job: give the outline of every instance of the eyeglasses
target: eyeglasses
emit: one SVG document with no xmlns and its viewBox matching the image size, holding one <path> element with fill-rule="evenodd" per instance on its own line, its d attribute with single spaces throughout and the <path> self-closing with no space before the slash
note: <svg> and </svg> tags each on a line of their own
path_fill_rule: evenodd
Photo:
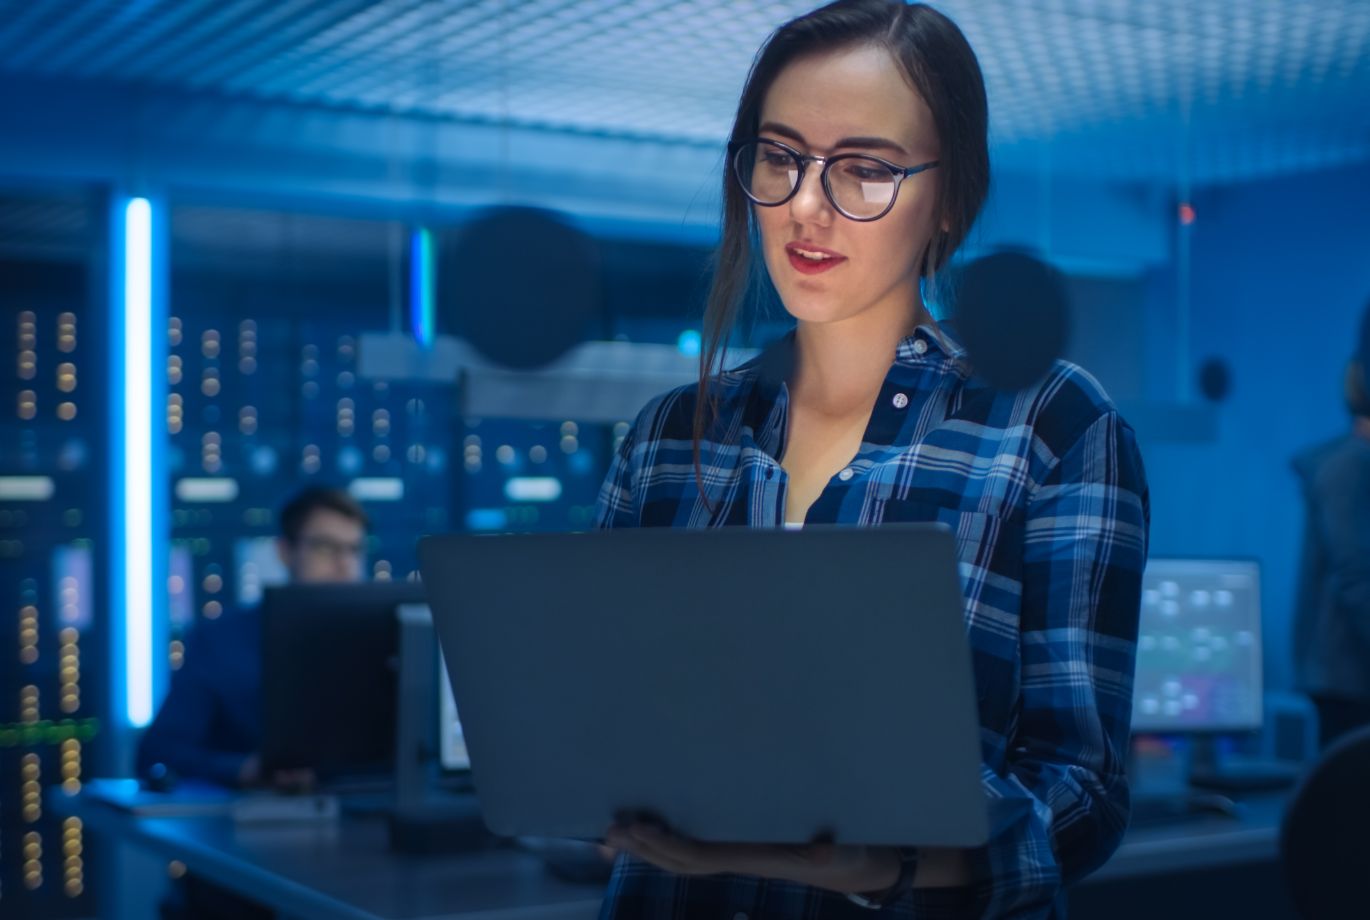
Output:
<svg viewBox="0 0 1370 920">
<path fill-rule="evenodd" d="M 302 538 L 299 542 L 300 547 L 306 552 L 319 557 L 328 556 L 336 559 L 359 558 L 363 557 L 365 549 L 364 545 L 352 543 L 336 541 L 326 537 L 310 536 Z"/>
<path fill-rule="evenodd" d="M 835 209 L 845 217 L 858 221 L 873 221 L 887 214 L 893 206 L 900 186 L 904 179 L 940 165 L 937 160 L 911 167 L 904 167 L 868 154 L 841 154 L 829 157 L 806 155 L 780 142 L 759 138 L 730 143 L 728 148 L 733 171 L 744 193 L 756 204 L 768 207 L 778 206 L 792 199 L 800 188 L 808 163 L 822 163 L 821 183 L 827 197 Z"/>
</svg>

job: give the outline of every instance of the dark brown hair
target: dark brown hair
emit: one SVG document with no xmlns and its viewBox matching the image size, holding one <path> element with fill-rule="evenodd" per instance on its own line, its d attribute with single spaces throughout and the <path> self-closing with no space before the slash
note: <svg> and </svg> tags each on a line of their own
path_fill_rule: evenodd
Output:
<svg viewBox="0 0 1370 920">
<path fill-rule="evenodd" d="M 936 230 L 921 258 L 920 278 L 928 279 L 943 267 L 969 231 L 989 190 L 987 105 L 983 79 L 975 54 L 959 28 L 948 18 L 925 4 L 906 5 L 902 0 L 838 0 L 780 26 L 759 50 L 744 86 L 729 139 L 736 142 L 757 135 L 761 109 L 770 86 L 787 65 L 802 56 L 868 45 L 884 48 L 900 63 L 909 81 L 930 109 L 940 142 L 940 163 L 936 175 Z M 696 479 L 702 493 L 701 443 L 717 418 L 717 401 L 709 382 L 724 360 L 728 339 L 762 269 L 757 264 L 751 206 L 728 168 L 723 169 L 723 219 L 714 275 L 706 306 L 693 430 Z"/>
<path fill-rule="evenodd" d="M 360 504 L 347 492 L 339 489 L 326 487 L 308 487 L 296 494 L 283 508 L 280 514 L 280 531 L 283 538 L 292 545 L 297 543 L 308 519 L 315 511 L 323 510 L 331 511 L 357 522 L 365 529 L 369 529 L 369 519 Z"/>
</svg>

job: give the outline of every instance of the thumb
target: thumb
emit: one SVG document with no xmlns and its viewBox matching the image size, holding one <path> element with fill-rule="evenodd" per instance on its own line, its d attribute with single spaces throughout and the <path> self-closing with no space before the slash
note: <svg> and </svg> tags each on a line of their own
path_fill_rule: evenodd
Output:
<svg viewBox="0 0 1370 920">
<path fill-rule="evenodd" d="M 829 865 L 835 860 L 837 849 L 833 833 L 827 829 L 817 834 L 813 839 L 808 848 L 809 858 L 813 864 L 821 866 Z"/>
</svg>

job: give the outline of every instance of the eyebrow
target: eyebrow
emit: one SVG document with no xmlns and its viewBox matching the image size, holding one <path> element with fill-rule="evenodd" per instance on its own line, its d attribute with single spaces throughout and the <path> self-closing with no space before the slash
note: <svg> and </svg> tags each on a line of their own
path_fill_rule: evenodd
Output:
<svg viewBox="0 0 1370 920">
<path fill-rule="evenodd" d="M 833 149 L 850 148 L 859 148 L 891 151 L 906 156 L 910 155 L 904 147 L 889 139 L 869 136 L 843 138 L 833 145 Z M 785 125 L 774 122 L 768 122 L 760 126 L 759 132 L 767 132 L 780 135 L 794 141 L 803 146 L 809 145 L 798 131 Z"/>
</svg>

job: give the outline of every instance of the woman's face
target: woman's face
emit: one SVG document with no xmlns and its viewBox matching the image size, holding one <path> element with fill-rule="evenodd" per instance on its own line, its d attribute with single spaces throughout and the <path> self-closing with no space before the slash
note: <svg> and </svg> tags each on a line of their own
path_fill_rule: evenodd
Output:
<svg viewBox="0 0 1370 920">
<path fill-rule="evenodd" d="M 802 322 L 833 324 L 875 311 L 891 318 L 903 315 L 911 319 L 918 296 L 920 258 L 934 229 L 935 180 L 929 170 L 904 179 L 892 209 L 877 221 L 857 222 L 836 211 L 822 189 L 819 164 L 809 163 L 798 193 L 787 203 L 772 207 L 754 206 L 766 266 L 787 311 Z M 867 152 L 906 168 L 939 159 L 938 138 L 929 109 L 887 51 L 869 46 L 801 58 L 788 65 L 771 85 L 762 104 L 759 137 L 780 141 L 806 154 L 826 156 L 850 152 Z M 831 257 L 817 262 L 810 257 L 816 252 Z"/>
</svg>

